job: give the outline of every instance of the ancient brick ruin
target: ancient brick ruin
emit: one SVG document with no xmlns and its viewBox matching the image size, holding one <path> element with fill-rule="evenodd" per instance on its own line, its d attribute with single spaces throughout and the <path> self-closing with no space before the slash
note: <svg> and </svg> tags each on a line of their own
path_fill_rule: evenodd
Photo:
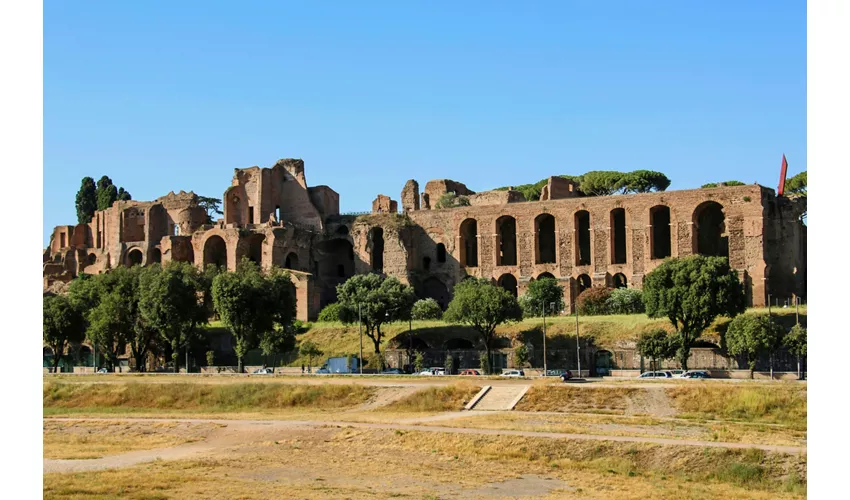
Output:
<svg viewBox="0 0 850 500">
<path fill-rule="evenodd" d="M 521 193 L 512 189 L 475 193 L 461 183 L 448 180 L 430 180 L 420 194 L 417 181 L 407 181 L 401 194 L 401 213 L 395 200 L 379 194 L 369 215 L 340 215 L 338 193 L 327 186 L 307 186 L 303 160 L 282 159 L 271 168 L 236 169 L 230 186 L 223 194 L 224 217 L 210 225 L 194 193 L 172 193 L 151 202 L 117 201 L 108 209 L 96 212 L 90 224 L 56 227 L 44 255 L 44 287 L 69 280 L 82 273 L 101 273 L 118 266 L 185 261 L 199 266 L 218 264 L 232 270 L 244 256 L 266 267 L 275 265 L 292 270 L 298 293 L 298 319 L 315 319 L 321 307 L 337 299 L 335 287 L 356 273 L 383 272 L 412 285 L 421 297 L 433 297 L 445 308 L 454 285 L 467 276 L 485 277 L 520 296 L 530 281 L 545 276 L 557 278 L 564 288 L 569 311 L 579 293 L 590 286 L 641 287 L 643 276 L 667 258 L 698 254 L 726 256 L 744 281 L 750 305 L 765 306 L 769 295 L 780 299 L 806 295 L 806 227 L 799 219 L 806 209 L 806 198 L 776 197 L 774 190 L 757 185 L 733 186 L 640 194 L 590 197 L 580 196 L 573 182 L 557 177 L 550 178 L 539 200 L 526 201 Z M 469 205 L 436 210 L 437 202 L 448 192 L 465 198 Z"/>
</svg>

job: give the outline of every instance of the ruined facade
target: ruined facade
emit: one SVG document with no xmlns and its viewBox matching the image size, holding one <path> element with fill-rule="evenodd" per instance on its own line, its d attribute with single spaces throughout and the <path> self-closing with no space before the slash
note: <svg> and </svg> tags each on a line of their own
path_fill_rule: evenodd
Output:
<svg viewBox="0 0 850 500">
<path fill-rule="evenodd" d="M 69 280 L 81 273 L 99 273 L 118 266 L 180 260 L 201 266 L 213 263 L 233 269 L 243 256 L 268 267 L 274 265 L 291 269 L 298 292 L 298 319 L 314 319 L 322 306 L 336 300 L 336 286 L 356 273 L 381 272 L 413 285 L 420 297 L 433 297 L 444 307 L 449 303 L 454 285 L 469 275 L 488 279 L 521 296 L 530 281 L 551 276 L 564 285 L 567 310 L 571 310 L 579 293 L 592 286 L 641 287 L 644 276 L 666 258 L 700 254 L 726 256 L 745 284 L 749 305 L 766 305 L 768 297 L 783 298 L 806 295 L 806 227 L 799 219 L 806 209 L 806 200 L 777 197 L 772 189 L 752 185 L 626 195 L 582 197 L 573 182 L 552 176 L 538 200 L 526 201 L 521 193 L 512 189 L 477 193 L 452 180 L 429 181 L 420 195 L 417 181 L 407 181 L 401 194 L 403 212 L 396 201 L 379 194 L 371 215 L 340 215 L 338 194 L 328 186 L 307 186 L 303 160 L 284 159 L 270 168 L 235 169 L 231 186 L 223 193 L 224 217 L 211 225 L 193 193 L 170 194 L 152 202 L 118 201 L 109 209 L 97 212 L 89 224 L 56 227 L 44 256 L 44 285 Z M 445 193 L 463 195 L 470 205 L 436 210 L 435 205 Z"/>
</svg>

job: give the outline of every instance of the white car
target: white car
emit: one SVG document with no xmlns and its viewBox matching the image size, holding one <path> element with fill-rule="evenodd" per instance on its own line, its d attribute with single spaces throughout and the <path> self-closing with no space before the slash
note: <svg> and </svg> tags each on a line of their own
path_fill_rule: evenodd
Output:
<svg viewBox="0 0 850 500">
<path fill-rule="evenodd" d="M 672 370 L 668 370 L 674 378 L 682 378 L 685 373 L 687 373 L 683 370 L 679 369 L 676 369 Z"/>
<path fill-rule="evenodd" d="M 443 368 L 433 367 L 435 368 L 426 369 L 419 373 L 419 375 L 428 376 L 441 376 L 445 375 L 445 369 Z"/>
<path fill-rule="evenodd" d="M 668 371 L 651 371 L 640 374 L 637 378 L 643 379 L 656 378 L 673 378 L 672 372 Z"/>
<path fill-rule="evenodd" d="M 525 376 L 524 371 L 520 370 L 504 370 L 501 374 L 501 376 L 506 377 L 523 377 Z"/>
<path fill-rule="evenodd" d="M 274 374 L 274 370 L 269 368 L 261 368 L 251 372 L 254 374 L 266 374 L 264 375 Z"/>
</svg>

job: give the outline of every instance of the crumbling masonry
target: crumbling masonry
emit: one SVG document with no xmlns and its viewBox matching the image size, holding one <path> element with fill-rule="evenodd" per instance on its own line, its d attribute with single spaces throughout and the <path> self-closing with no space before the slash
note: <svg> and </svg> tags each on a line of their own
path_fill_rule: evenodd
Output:
<svg viewBox="0 0 850 500">
<path fill-rule="evenodd" d="M 477 193 L 453 180 L 431 180 L 420 194 L 417 181 L 407 181 L 401 194 L 401 213 L 397 202 L 382 194 L 375 199 L 371 216 L 339 214 L 339 194 L 327 186 L 307 187 L 303 160 L 282 159 L 271 168 L 236 169 L 230 186 L 223 194 L 224 217 L 210 225 L 194 193 L 172 193 L 151 202 L 117 201 L 108 209 L 96 212 L 91 223 L 56 227 L 44 255 L 44 288 L 84 273 L 100 273 L 116 267 L 182 261 L 201 266 L 216 264 L 232 270 L 244 256 L 266 267 L 274 265 L 290 269 L 298 291 L 298 319 L 315 319 L 320 308 L 336 299 L 336 286 L 356 273 L 381 272 L 413 285 L 420 297 L 432 297 L 446 308 L 455 284 L 468 276 L 487 278 L 520 296 L 531 280 L 552 276 L 564 286 L 569 311 L 579 293 L 591 286 L 641 287 L 644 276 L 666 258 L 700 254 L 725 256 L 744 282 L 750 306 L 765 306 L 769 296 L 781 299 L 806 296 L 806 227 L 799 219 L 806 209 L 806 200 L 777 197 L 772 189 L 751 185 L 627 195 L 582 197 L 573 182 L 553 176 L 542 191 L 541 200 L 526 201 L 521 193 L 512 189 Z M 447 193 L 463 195 L 470 205 L 436 210 L 437 203 Z"/>
</svg>

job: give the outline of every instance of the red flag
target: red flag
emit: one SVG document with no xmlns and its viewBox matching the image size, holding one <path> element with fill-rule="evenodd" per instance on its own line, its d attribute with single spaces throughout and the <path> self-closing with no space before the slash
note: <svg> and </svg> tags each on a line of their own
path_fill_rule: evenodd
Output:
<svg viewBox="0 0 850 500">
<path fill-rule="evenodd" d="M 783 196 L 784 192 L 785 183 L 788 163 L 784 154 L 783 154 L 780 179 L 778 190 L 778 196 Z"/>
</svg>

